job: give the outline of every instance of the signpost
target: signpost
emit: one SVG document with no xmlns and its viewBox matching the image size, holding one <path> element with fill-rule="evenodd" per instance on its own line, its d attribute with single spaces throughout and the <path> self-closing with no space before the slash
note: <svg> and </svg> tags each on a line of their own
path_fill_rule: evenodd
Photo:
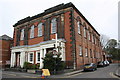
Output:
<svg viewBox="0 0 120 80">
<path fill-rule="evenodd" d="M 42 69 L 42 78 L 50 76 L 50 73 L 48 69 Z"/>
</svg>

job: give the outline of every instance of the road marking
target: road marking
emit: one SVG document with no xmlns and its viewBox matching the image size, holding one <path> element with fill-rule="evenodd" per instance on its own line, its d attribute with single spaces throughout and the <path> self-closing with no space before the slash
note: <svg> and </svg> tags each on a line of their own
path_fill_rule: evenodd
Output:
<svg viewBox="0 0 120 80">
<path fill-rule="evenodd" d="M 120 78 L 116 76 L 111 72 L 109 73 L 111 77 L 115 78 L 119 78 L 120 80 Z"/>
<path fill-rule="evenodd" d="M 2 73 L 6 75 L 17 76 L 14 74 L 12 74 Z"/>
<path fill-rule="evenodd" d="M 82 74 L 83 73 L 78 73 L 76 74 L 75 74 L 67 76 L 67 75 L 63 77 L 59 77 L 62 78 L 69 78 L 75 76 Z"/>
</svg>

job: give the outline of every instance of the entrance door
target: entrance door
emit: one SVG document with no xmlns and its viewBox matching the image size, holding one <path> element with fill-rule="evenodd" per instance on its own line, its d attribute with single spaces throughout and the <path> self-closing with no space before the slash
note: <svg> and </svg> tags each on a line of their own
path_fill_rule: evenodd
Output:
<svg viewBox="0 0 120 80">
<path fill-rule="evenodd" d="M 20 67 L 20 52 L 17 52 L 16 55 L 16 66 L 19 67 Z"/>
</svg>

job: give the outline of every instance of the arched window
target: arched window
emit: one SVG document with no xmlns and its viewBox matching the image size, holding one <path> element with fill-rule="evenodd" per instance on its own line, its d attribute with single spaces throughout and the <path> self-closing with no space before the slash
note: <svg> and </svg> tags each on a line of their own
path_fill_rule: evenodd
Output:
<svg viewBox="0 0 120 80">
<path fill-rule="evenodd" d="M 57 30 L 57 23 L 56 18 L 53 18 L 51 21 L 51 33 L 56 33 L 57 32 L 56 28 Z"/>
<path fill-rule="evenodd" d="M 30 38 L 34 38 L 34 26 L 35 25 L 31 26 L 30 34 Z"/>
<path fill-rule="evenodd" d="M 81 32 L 80 27 L 80 21 L 77 22 L 78 30 L 78 34 L 82 33 Z"/>
<path fill-rule="evenodd" d="M 84 36 L 85 38 L 87 34 L 86 25 L 87 24 L 83 23 L 84 29 Z"/>
<path fill-rule="evenodd" d="M 43 35 L 42 32 L 43 31 L 42 28 L 42 23 L 39 23 L 38 26 L 38 36 L 42 36 Z"/>
<path fill-rule="evenodd" d="M 78 30 L 78 34 L 81 34 L 81 20 L 79 16 L 77 16 L 76 21 L 77 19 L 77 24 Z"/>
</svg>

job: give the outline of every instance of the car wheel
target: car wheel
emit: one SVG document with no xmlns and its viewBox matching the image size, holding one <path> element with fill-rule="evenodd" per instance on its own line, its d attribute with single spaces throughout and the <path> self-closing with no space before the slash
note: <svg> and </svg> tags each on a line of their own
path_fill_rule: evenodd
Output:
<svg viewBox="0 0 120 80">
<path fill-rule="evenodd" d="M 95 69 L 91 70 L 94 71 L 95 71 Z"/>
</svg>

